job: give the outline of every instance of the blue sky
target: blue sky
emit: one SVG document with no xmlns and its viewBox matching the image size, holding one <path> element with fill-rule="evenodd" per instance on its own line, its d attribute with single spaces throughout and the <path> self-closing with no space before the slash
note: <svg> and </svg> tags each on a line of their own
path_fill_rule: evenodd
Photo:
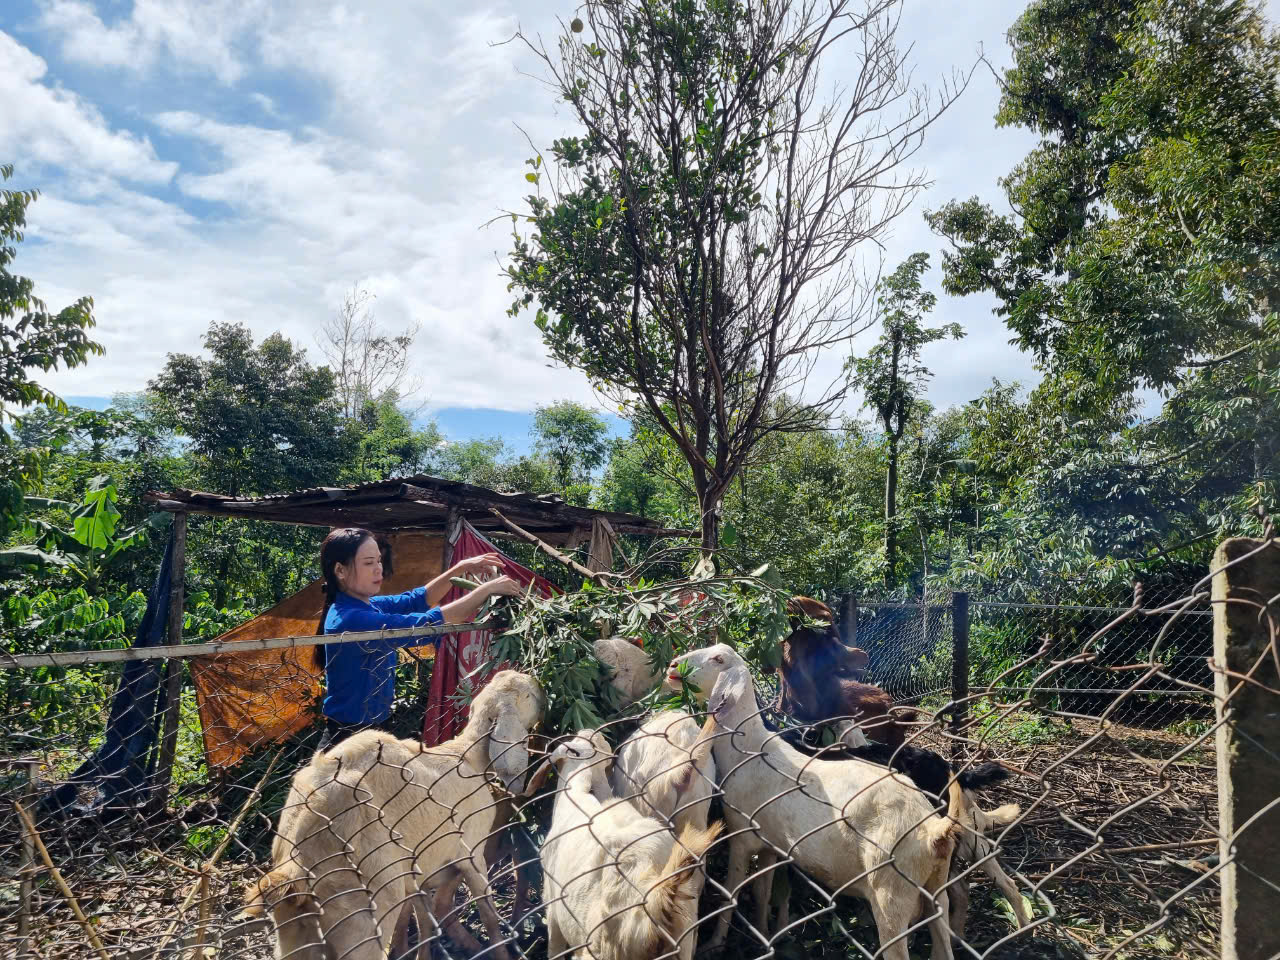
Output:
<svg viewBox="0 0 1280 960">
<path fill-rule="evenodd" d="M 509 224 L 483 225 L 521 202 L 526 145 L 517 123 L 540 145 L 572 129 L 550 92 L 521 74 L 536 69 L 517 44 L 499 45 L 518 25 L 549 37 L 573 6 L 530 0 L 472 4 L 285 0 L 9 0 L 0 6 L 0 161 L 17 164 L 14 186 L 41 188 L 16 265 L 53 307 L 92 294 L 107 356 L 48 377 L 49 386 L 65 395 L 99 397 L 141 389 L 170 352 L 195 352 L 210 321 L 240 321 L 262 336 L 277 330 L 314 350 L 316 332 L 354 283 L 374 293 L 376 317 L 390 329 L 421 325 L 413 366 L 424 385 L 419 401 L 451 430 L 527 438 L 528 413 L 537 405 L 571 397 L 609 412 L 580 374 L 550 365 L 528 315 L 511 318 L 499 261 L 509 247 Z M 980 69 L 964 97 L 935 125 L 916 160 L 936 181 L 898 221 L 883 253 L 888 270 L 917 248 L 937 256 L 942 245 L 921 220 L 922 210 L 975 194 L 999 204 L 996 178 L 1010 169 L 1032 142 L 1024 131 L 994 129 L 995 83 Z M 924 360 L 936 372 L 931 398 L 943 406 L 973 398 L 995 378 L 1034 381 L 1035 374 L 984 297 L 942 298 L 934 317 L 966 326 L 967 339 L 932 349 Z M 908 1 L 899 37 L 912 45 L 917 81 L 935 84 L 954 67 L 972 63 L 980 44 L 998 65 L 1008 60 L 1003 35 L 1024 5 L 1020 0 L 957 5 Z M 815 382 L 837 374 L 846 354 L 829 350 L 813 373 Z M 834 60 L 823 85 L 846 81 L 847 61 Z M 881 251 L 867 248 L 866 264 L 873 267 Z"/>
</svg>

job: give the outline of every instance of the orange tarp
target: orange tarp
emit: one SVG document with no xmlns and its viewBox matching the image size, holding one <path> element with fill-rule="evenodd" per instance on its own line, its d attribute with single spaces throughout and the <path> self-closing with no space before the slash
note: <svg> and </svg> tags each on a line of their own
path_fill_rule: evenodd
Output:
<svg viewBox="0 0 1280 960">
<path fill-rule="evenodd" d="M 230 766 L 263 745 L 290 737 L 315 721 L 318 701 L 323 692 L 323 674 L 318 645 L 271 650 L 221 654 L 193 659 L 191 666 L 209 768 Z M 323 588 L 319 579 L 267 611 L 217 638 L 221 641 L 240 641 L 315 634 L 323 607 Z M 390 535 L 394 572 L 383 582 L 383 593 L 398 593 L 426 583 L 442 571 L 444 538 L 420 534 Z M 432 658 L 435 648 L 428 646 L 413 649 L 419 657 Z"/>
</svg>

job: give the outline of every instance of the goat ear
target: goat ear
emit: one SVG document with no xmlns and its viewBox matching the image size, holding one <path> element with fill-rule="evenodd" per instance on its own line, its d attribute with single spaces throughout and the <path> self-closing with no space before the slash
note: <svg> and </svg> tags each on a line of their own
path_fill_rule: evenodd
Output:
<svg viewBox="0 0 1280 960">
<path fill-rule="evenodd" d="M 520 797 L 528 798 L 537 794 L 547 782 L 558 758 L 563 759 L 564 755 L 562 754 L 558 757 L 552 755 L 545 758 L 529 779 Z"/>
<path fill-rule="evenodd" d="M 529 762 L 527 739 L 529 731 L 524 725 L 513 701 L 505 700 L 497 704 L 495 721 L 489 735 L 490 766 L 511 793 L 517 794 L 522 791 L 524 778 Z"/>
<path fill-rule="evenodd" d="M 750 674 L 745 666 L 735 666 L 721 673 L 718 677 L 708 698 L 708 712 L 719 721 L 723 719 L 724 714 L 741 700 L 753 692 Z"/>
</svg>

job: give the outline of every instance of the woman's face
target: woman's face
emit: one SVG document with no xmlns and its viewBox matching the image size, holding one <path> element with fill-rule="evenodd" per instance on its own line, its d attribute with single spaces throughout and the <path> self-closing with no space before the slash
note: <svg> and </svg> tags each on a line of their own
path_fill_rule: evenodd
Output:
<svg viewBox="0 0 1280 960">
<path fill-rule="evenodd" d="M 354 597 L 365 600 L 377 594 L 382 582 L 383 568 L 380 549 L 374 539 L 367 538 L 361 543 L 350 565 L 338 563 L 334 568 L 336 576 L 344 591 Z"/>
</svg>

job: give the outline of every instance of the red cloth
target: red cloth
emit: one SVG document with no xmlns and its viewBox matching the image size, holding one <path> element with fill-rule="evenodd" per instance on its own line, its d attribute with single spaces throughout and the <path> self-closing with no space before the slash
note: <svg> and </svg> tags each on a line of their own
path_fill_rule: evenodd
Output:
<svg viewBox="0 0 1280 960">
<path fill-rule="evenodd" d="M 424 720 L 423 741 L 426 746 L 435 746 L 455 736 L 465 723 L 468 708 L 449 698 L 456 694 L 460 677 L 469 674 L 484 663 L 488 655 L 492 638 L 491 630 L 441 636 L 434 661 L 427 708 Z M 499 550 L 465 521 L 452 553 L 453 563 Z M 552 584 L 504 555 L 502 572 L 527 587 L 531 583 L 542 596 L 549 597 L 560 591 Z M 490 677 L 505 665 L 498 665 L 481 679 L 473 680 L 473 692 L 479 692 Z M 456 586 L 447 591 L 442 604 L 459 598 L 466 591 Z"/>
</svg>

